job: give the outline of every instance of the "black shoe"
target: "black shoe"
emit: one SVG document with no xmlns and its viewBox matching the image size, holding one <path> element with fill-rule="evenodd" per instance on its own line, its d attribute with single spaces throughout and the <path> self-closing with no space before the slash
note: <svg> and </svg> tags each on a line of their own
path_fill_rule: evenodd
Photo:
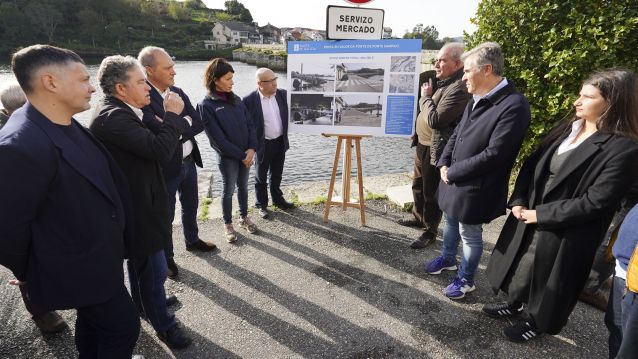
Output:
<svg viewBox="0 0 638 359">
<path fill-rule="evenodd" d="M 274 205 L 281 209 L 290 209 L 294 208 L 294 204 L 286 201 L 287 200 L 282 199 L 281 201 L 273 202 Z"/>
<path fill-rule="evenodd" d="M 174 305 L 178 303 L 178 298 L 174 295 L 170 295 L 166 297 L 166 307 L 169 307 Z"/>
<path fill-rule="evenodd" d="M 215 250 L 217 248 L 216 245 L 210 242 L 206 242 L 200 239 L 193 243 L 187 243 L 186 246 L 186 250 L 189 251 L 196 251 L 207 252 Z"/>
<path fill-rule="evenodd" d="M 410 227 L 423 227 L 422 222 L 414 218 L 408 219 L 404 219 L 402 218 L 396 221 L 400 225 Z"/>
<path fill-rule="evenodd" d="M 173 257 L 169 257 L 171 258 L 167 258 L 167 276 L 172 279 L 173 279 L 177 278 L 179 270 L 175 262 Z"/>
<path fill-rule="evenodd" d="M 59 314 L 54 311 L 49 311 L 37 318 L 34 318 L 33 320 L 37 327 L 44 333 L 51 334 L 60 332 L 66 328 L 67 324 L 63 318 Z"/>
<path fill-rule="evenodd" d="M 523 304 L 515 304 L 511 305 L 506 302 L 498 303 L 487 304 L 481 309 L 485 314 L 493 318 L 503 318 L 519 316 L 523 313 Z"/>
<path fill-rule="evenodd" d="M 513 325 L 509 327 L 504 328 L 503 332 L 507 339 L 513 342 L 520 343 L 524 343 L 537 337 L 541 334 L 530 319 L 526 321 L 520 321 Z"/>
<path fill-rule="evenodd" d="M 425 248 L 436 241 L 436 235 L 432 233 L 426 231 L 421 234 L 419 238 L 418 238 L 409 245 L 413 249 L 420 249 Z"/>
<path fill-rule="evenodd" d="M 259 208 L 259 212 L 258 210 L 259 216 L 263 219 L 267 219 L 269 216 L 270 212 L 265 208 Z"/>
<path fill-rule="evenodd" d="M 164 332 L 157 332 L 158 338 L 165 343 L 169 348 L 174 349 L 181 349 L 186 347 L 190 345 L 192 341 L 186 334 L 180 326 L 176 324 L 168 330 Z"/>
</svg>

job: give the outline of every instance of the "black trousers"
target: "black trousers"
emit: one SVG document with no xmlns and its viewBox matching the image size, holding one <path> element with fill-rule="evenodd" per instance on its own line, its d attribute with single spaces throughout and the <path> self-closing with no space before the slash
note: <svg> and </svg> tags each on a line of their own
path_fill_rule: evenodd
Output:
<svg viewBox="0 0 638 359">
<path fill-rule="evenodd" d="M 412 185 L 414 204 L 412 210 L 414 217 L 421 222 L 424 229 L 436 235 L 439 224 L 441 220 L 442 214 L 435 196 L 440 180 L 440 173 L 439 169 L 430 164 L 430 147 L 418 143 L 416 147 L 416 153 L 414 163 L 414 177 Z"/>
<path fill-rule="evenodd" d="M 274 204 L 284 202 L 283 193 L 280 188 L 285 158 L 285 145 L 283 135 L 276 139 L 272 140 L 266 139 L 263 151 L 263 161 L 255 163 L 255 184 L 256 202 L 255 206 L 259 208 L 266 208 L 268 205 L 268 199 L 267 184 L 269 181 L 270 192 L 272 200 Z M 269 180 L 267 183 L 267 179 L 269 173 Z"/>
<path fill-rule="evenodd" d="M 140 332 L 140 323 L 139 314 L 128 292 L 122 282 L 121 290 L 106 302 L 77 309 L 75 341 L 79 354 L 79 359 L 91 359 L 95 358 L 106 359 L 130 359 Z"/>
</svg>

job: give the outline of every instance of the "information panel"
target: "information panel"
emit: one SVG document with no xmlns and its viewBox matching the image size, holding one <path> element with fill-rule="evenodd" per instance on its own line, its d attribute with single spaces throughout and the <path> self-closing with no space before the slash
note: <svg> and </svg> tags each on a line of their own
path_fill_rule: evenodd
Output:
<svg viewBox="0 0 638 359">
<path fill-rule="evenodd" d="M 413 134 L 416 113 L 418 85 L 421 56 L 421 39 L 400 40 L 357 40 L 288 42 L 288 100 L 290 111 L 290 131 L 311 134 L 321 133 L 383 136 L 401 136 L 408 137 Z"/>
</svg>

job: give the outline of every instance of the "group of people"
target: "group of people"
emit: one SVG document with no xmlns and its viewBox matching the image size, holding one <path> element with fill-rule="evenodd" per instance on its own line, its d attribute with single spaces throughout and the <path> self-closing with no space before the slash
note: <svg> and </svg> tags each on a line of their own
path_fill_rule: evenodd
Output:
<svg viewBox="0 0 638 359">
<path fill-rule="evenodd" d="M 638 328 L 636 293 L 638 263 L 632 266 L 630 260 L 638 242 L 638 209 L 635 190 L 638 181 L 638 79 L 632 71 L 620 69 L 603 70 L 593 73 L 584 81 L 575 105 L 575 115 L 558 123 L 524 162 L 518 174 L 511 196 L 507 202 L 510 173 L 530 123 L 530 108 L 526 99 L 503 74 L 504 60 L 500 46 L 495 43 L 485 43 L 465 52 L 461 44 L 447 44 L 439 52 L 435 61 L 436 82 L 426 78 L 422 86 L 416 123 L 412 218 L 398 220 L 401 225 L 421 227 L 423 232 L 410 246 L 414 249 L 423 249 L 435 241 L 441 217 L 445 218 L 441 254 L 425 264 L 425 271 L 433 276 L 451 270 L 457 273 L 443 292 L 448 298 L 458 300 L 475 290 L 475 275 L 483 250 L 483 225 L 504 214 L 507 208 L 511 209 L 489 259 L 486 272 L 490 284 L 496 295 L 500 290 L 508 295 L 505 303 L 487 303 L 482 310 L 487 316 L 498 318 L 520 317 L 513 325 L 504 328 L 504 335 L 513 342 L 527 342 L 544 333 L 558 334 L 565 325 L 587 281 L 593 262 L 615 213 L 627 214 L 621 225 L 615 224 L 614 243 L 602 243 L 612 249 L 617 262 L 611 296 L 605 320 L 610 332 L 609 347 L 610 358 L 635 358 L 638 352 L 631 347 Z M 463 247 L 460 264 L 455 260 L 460 241 Z"/>
<path fill-rule="evenodd" d="M 238 190 L 239 226 L 251 234 L 259 230 L 248 214 L 248 176 L 254 163 L 256 203 L 260 216 L 267 219 L 269 201 L 285 210 L 294 206 L 285 200 L 280 185 L 288 143 L 288 107 L 286 91 L 277 88 L 277 75 L 265 67 L 256 71 L 256 90 L 242 99 L 233 92 L 234 68 L 222 58 L 210 60 L 203 75 L 207 96 L 193 108 L 188 96 L 175 85 L 175 65 L 166 50 L 151 46 L 141 50 L 137 59 L 118 55 L 103 59 L 97 75 L 104 96 L 86 129 L 72 117 L 88 108 L 94 89 L 83 60 L 72 51 L 47 45 L 33 45 L 14 53 L 11 64 L 18 83 L 0 91 L 4 111 L 0 113 L 0 168 L 2 172 L 0 216 L 0 264 L 10 269 L 36 324 L 44 330 L 57 331 L 65 324 L 55 309 L 77 309 L 76 344 L 81 358 L 130 358 L 140 330 L 140 317 L 148 320 L 161 340 L 172 348 L 184 348 L 192 342 L 168 307 L 178 299 L 165 293 L 165 278 L 178 276 L 179 269 L 173 258 L 172 225 L 178 193 L 180 198 L 186 250 L 210 252 L 217 246 L 199 239 L 196 218 L 198 204 L 197 169 L 203 165 L 195 135 L 205 131 L 215 152 L 222 180 L 223 233 L 228 242 L 236 241 L 232 207 L 233 193 Z M 483 226 L 511 209 L 490 257 L 486 272 L 493 291 L 507 293 L 507 302 L 486 304 L 482 312 L 494 318 L 521 317 L 515 324 L 504 328 L 504 336 L 515 342 L 527 342 L 544 333 L 556 334 L 566 325 L 616 211 L 625 217 L 605 246 L 612 248 L 617 263 L 605 322 L 609 329 L 610 357 L 629 358 L 638 355 L 630 343 L 638 328 L 638 260 L 631 261 L 638 241 L 638 209 L 633 191 L 638 179 L 638 79 L 630 70 L 615 69 L 596 72 L 584 81 L 572 117 L 557 124 L 522 165 L 508 202 L 509 176 L 531 121 L 528 101 L 504 75 L 504 56 L 498 43 L 484 43 L 466 52 L 462 44 L 450 43 L 441 48 L 435 60 L 435 79 L 429 77 L 421 87 L 415 137 L 413 218 L 400 220 L 400 224 L 421 227 L 424 231 L 410 246 L 417 250 L 434 243 L 441 220 L 445 219 L 441 254 L 424 265 L 429 275 L 458 270 L 443 294 L 457 301 L 476 289 L 475 276 L 483 251 Z M 122 261 L 127 258 L 130 294 L 125 285 Z M 459 244 L 463 243 L 460 265 L 456 261 Z"/>
<path fill-rule="evenodd" d="M 268 183 L 273 204 L 285 209 L 294 206 L 284 199 L 280 186 L 288 142 L 287 135 L 288 110 L 286 92 L 277 88 L 277 78 L 271 69 L 261 68 L 256 73 L 257 90 L 242 99 L 233 93 L 233 67 L 223 59 L 211 59 L 205 73 L 206 97 L 194 108 L 186 94 L 175 85 L 175 66 L 169 54 L 163 48 L 147 47 L 140 51 L 138 58 L 117 55 L 106 57 L 99 67 L 97 79 L 104 95 L 86 128 L 74 119 L 74 115 L 89 109 L 94 88 L 83 60 L 70 50 L 47 45 L 34 45 L 17 51 L 12 58 L 12 69 L 18 82 L 0 90 L 0 96 L 4 109 L 1 114 L 0 147 L 1 189 L 0 264 L 11 270 L 16 279 L 9 283 L 19 286 L 27 309 L 38 327 L 45 332 L 61 331 L 67 324 L 54 310 L 77 309 L 75 340 L 80 358 L 131 358 L 140 330 L 140 316 L 151 324 L 160 340 L 175 350 L 189 346 L 192 340 L 167 307 L 177 302 L 176 296 L 166 296 L 164 285 L 167 277 L 177 277 L 179 269 L 174 260 L 172 229 L 177 194 L 179 194 L 186 251 L 214 252 L 216 245 L 199 239 L 196 218 L 198 203 L 197 167 L 203 164 L 195 136 L 205 130 L 217 155 L 223 183 L 222 200 L 226 238 L 231 243 L 237 239 L 232 224 L 232 196 L 237 187 L 240 207 L 239 226 L 252 233 L 258 230 L 247 214 L 247 181 L 250 167 L 255 163 L 257 204 L 261 217 L 268 217 Z M 124 283 L 124 258 L 127 262 L 130 294 Z"/>
</svg>

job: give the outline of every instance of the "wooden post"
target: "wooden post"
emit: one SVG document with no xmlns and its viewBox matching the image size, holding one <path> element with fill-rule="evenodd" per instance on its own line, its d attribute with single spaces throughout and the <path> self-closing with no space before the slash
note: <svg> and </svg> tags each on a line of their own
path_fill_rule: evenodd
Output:
<svg viewBox="0 0 638 359">
<path fill-rule="evenodd" d="M 322 134 L 327 137 L 337 136 L 337 144 L 327 199 L 324 210 L 324 223 L 328 220 L 331 205 L 340 205 L 344 211 L 349 207 L 359 208 L 360 212 L 360 224 L 365 227 L 365 198 L 363 192 L 362 160 L 361 156 L 360 141 L 362 137 L 372 137 L 367 135 L 350 135 Z M 353 139 L 355 144 L 357 168 L 357 177 L 359 197 L 358 202 L 350 202 L 350 189 L 352 162 L 352 145 Z M 344 163 L 342 177 L 342 192 L 341 201 L 333 201 L 333 194 L 338 166 L 340 157 L 340 151 L 345 139 Z"/>
</svg>

